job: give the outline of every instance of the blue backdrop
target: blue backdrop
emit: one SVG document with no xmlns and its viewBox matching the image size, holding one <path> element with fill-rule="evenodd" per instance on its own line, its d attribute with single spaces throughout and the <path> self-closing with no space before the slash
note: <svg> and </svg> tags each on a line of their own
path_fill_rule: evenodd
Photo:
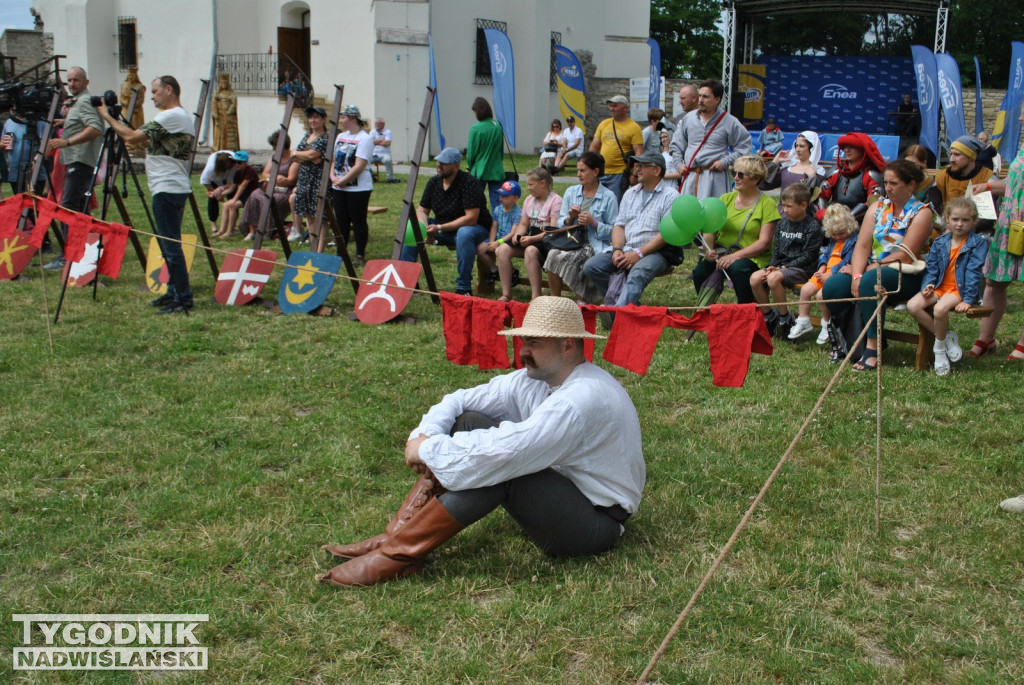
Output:
<svg viewBox="0 0 1024 685">
<path fill-rule="evenodd" d="M 890 134 L 894 132 L 894 122 L 887 113 L 896 109 L 904 93 L 917 94 L 911 59 L 905 58 L 811 56 L 807 57 L 761 57 L 760 63 L 766 65 L 765 92 L 765 116 L 774 116 L 781 130 L 850 131 Z"/>
</svg>

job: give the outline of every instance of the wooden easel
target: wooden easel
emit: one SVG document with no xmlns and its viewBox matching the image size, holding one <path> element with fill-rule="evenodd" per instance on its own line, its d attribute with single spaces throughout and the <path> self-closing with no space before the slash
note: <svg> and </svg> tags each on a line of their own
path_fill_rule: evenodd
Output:
<svg viewBox="0 0 1024 685">
<path fill-rule="evenodd" d="M 219 271 L 206 230 L 205 222 L 202 218 L 197 202 L 194 195 L 194 190 L 189 190 L 188 199 L 204 250 L 215 281 L 219 278 Z M 201 89 L 194 122 L 195 135 L 187 164 L 190 181 L 204 114 L 210 85 L 209 80 L 201 79 Z"/>
</svg>

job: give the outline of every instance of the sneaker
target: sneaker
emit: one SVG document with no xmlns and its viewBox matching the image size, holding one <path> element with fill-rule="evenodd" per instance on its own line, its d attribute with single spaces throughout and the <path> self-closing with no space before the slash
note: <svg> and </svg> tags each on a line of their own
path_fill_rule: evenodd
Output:
<svg viewBox="0 0 1024 685">
<path fill-rule="evenodd" d="M 402 182 L 397 178 L 393 176 L 392 177 L 388 177 L 386 181 L 389 184 L 393 184 Z"/>
<path fill-rule="evenodd" d="M 244 237 L 243 241 L 252 241 L 254 238 L 254 232 L 250 232 Z"/>
<path fill-rule="evenodd" d="M 175 301 L 174 296 L 169 294 L 165 294 L 152 300 L 148 304 L 152 307 L 165 307 L 169 305 Z"/>
<path fill-rule="evenodd" d="M 1011 513 L 1024 513 L 1024 495 L 1010 498 L 1003 500 L 1000 504 L 1000 508 Z"/>
<path fill-rule="evenodd" d="M 297 230 L 294 227 L 290 232 L 288 236 L 288 242 L 296 242 L 302 239 L 302 234 Z"/>
<path fill-rule="evenodd" d="M 959 345 L 958 335 L 953 331 L 948 331 L 945 343 L 946 353 L 950 362 L 956 363 L 960 361 L 963 354 L 962 349 Z"/>
<path fill-rule="evenodd" d="M 780 317 L 776 331 L 776 336 L 780 338 L 788 338 L 790 332 L 795 322 L 795 318 L 790 314 L 788 313 L 784 316 Z"/>
<path fill-rule="evenodd" d="M 935 356 L 934 369 L 937 376 L 947 376 L 950 372 L 950 361 L 943 348 L 933 348 L 935 352 Z"/>
<path fill-rule="evenodd" d="M 463 296 L 472 296 L 472 291 L 468 290 L 462 290 L 458 289 L 455 291 L 456 295 Z"/>
<path fill-rule="evenodd" d="M 62 270 L 66 264 L 64 257 L 58 257 L 44 266 L 43 269 L 48 270 Z"/>
<path fill-rule="evenodd" d="M 825 345 L 829 340 L 828 332 L 827 327 L 827 322 L 823 322 L 822 327 L 816 339 L 816 344 L 821 345 Z"/>
<path fill-rule="evenodd" d="M 360 255 L 356 255 L 353 261 L 354 267 L 359 268 L 365 266 L 365 260 L 364 256 Z"/>
<path fill-rule="evenodd" d="M 798 317 L 792 326 L 789 332 L 788 337 L 789 340 L 796 340 L 814 329 L 810 322 L 810 318 Z M 825 334 L 825 342 L 827 342 L 827 331 Z"/>
<path fill-rule="evenodd" d="M 770 309 L 765 315 L 765 321 L 768 331 L 770 337 L 775 337 L 776 332 L 780 319 L 779 315 L 774 309 Z"/>
</svg>

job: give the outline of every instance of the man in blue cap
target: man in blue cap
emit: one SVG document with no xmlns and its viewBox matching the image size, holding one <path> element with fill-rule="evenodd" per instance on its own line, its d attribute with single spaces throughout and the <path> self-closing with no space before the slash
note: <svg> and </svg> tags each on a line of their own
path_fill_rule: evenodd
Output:
<svg viewBox="0 0 1024 685">
<path fill-rule="evenodd" d="M 427 183 L 416 211 L 419 222 L 427 227 L 426 241 L 430 244 L 436 243 L 446 246 L 455 246 L 458 268 L 458 276 L 456 282 L 456 293 L 462 295 L 472 295 L 472 281 L 477 245 L 488 240 L 492 219 L 487 207 L 487 201 L 477 181 L 467 172 L 460 169 L 462 155 L 456 148 L 447 147 L 436 156 L 437 172 Z M 417 253 L 415 246 L 405 246 L 401 255 L 404 261 L 415 261 Z"/>
</svg>

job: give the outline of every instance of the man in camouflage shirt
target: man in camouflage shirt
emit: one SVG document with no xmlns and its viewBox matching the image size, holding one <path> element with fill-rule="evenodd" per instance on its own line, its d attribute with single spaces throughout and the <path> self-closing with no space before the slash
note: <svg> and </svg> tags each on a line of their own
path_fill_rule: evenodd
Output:
<svg viewBox="0 0 1024 685">
<path fill-rule="evenodd" d="M 159 244 L 167 266 L 170 280 L 166 294 L 150 302 L 162 314 L 188 312 L 193 306 L 193 297 L 190 288 L 187 267 L 181 245 L 181 226 L 185 204 L 192 191 L 188 161 L 195 137 L 193 118 L 180 104 L 180 85 L 174 77 L 165 75 L 154 80 L 151 85 L 151 100 L 161 112 L 152 120 L 136 130 L 112 117 L 105 106 L 97 107 L 100 114 L 120 137 L 129 145 L 146 145 L 147 153 L 145 164 Z"/>
</svg>

